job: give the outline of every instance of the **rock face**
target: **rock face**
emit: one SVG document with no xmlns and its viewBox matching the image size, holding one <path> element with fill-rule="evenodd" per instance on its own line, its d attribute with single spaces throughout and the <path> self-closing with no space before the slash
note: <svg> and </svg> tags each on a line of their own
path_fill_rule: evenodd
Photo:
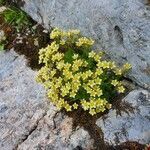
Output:
<svg viewBox="0 0 150 150">
<path fill-rule="evenodd" d="M 72 119 L 56 111 L 56 108 L 47 101 L 45 95 L 45 90 L 39 85 L 35 82 L 35 78 L 36 72 L 32 70 L 26 66 L 26 62 L 23 56 L 19 56 L 12 50 L 8 52 L 0 52 L 0 150 L 14 150 L 18 149 L 25 150 L 42 149 L 65 150 L 71 150 L 79 146 L 85 149 L 91 149 L 93 141 L 90 137 L 87 131 L 81 128 L 76 129 L 72 130 Z"/>
<path fill-rule="evenodd" d="M 108 143 L 117 144 L 128 141 L 137 141 L 141 143 L 150 143 L 150 94 L 148 91 L 144 90 L 135 90 L 131 92 L 122 100 L 122 106 L 123 104 L 124 111 L 119 114 L 118 114 L 116 110 L 111 110 L 108 114 L 104 116 L 105 120 L 99 119 L 98 119 L 96 124 L 101 128 L 104 134 L 104 138 Z"/>
<path fill-rule="evenodd" d="M 26 12 L 32 16 L 32 18 L 41 23 L 48 28 L 57 26 L 58 27 L 65 29 L 75 28 L 80 29 L 83 35 L 89 36 L 95 39 L 96 43 L 96 48 L 106 50 L 110 57 L 115 60 L 119 63 L 129 62 L 132 66 L 132 70 L 129 76 L 135 81 L 139 84 L 147 88 L 150 88 L 150 7 L 147 0 L 104 0 L 94 0 L 96 1 L 88 0 L 51 0 L 43 0 L 45 1 L 37 0 L 22 0 L 22 7 Z"/>
<path fill-rule="evenodd" d="M 90 137 L 88 133 L 88 132 L 81 128 L 76 129 L 76 132 L 72 131 L 72 119 L 65 116 L 61 114 L 59 114 L 55 120 L 56 126 L 55 128 L 54 126 L 54 122 L 52 118 L 53 118 L 56 113 L 55 111 L 50 109 L 47 114 L 39 123 L 36 130 L 33 132 L 23 144 L 19 145 L 18 150 L 24 150 L 33 149 L 38 150 L 36 149 L 53 150 L 72 150 L 76 148 L 77 147 L 81 147 L 82 149 L 89 150 L 93 148 L 93 141 Z"/>
<path fill-rule="evenodd" d="M 93 149 L 94 145 L 93 146 L 94 141 L 87 131 L 86 131 L 81 127 L 73 128 L 73 119 L 62 113 L 57 111 L 55 107 L 49 102 L 45 99 L 45 90 L 39 85 L 34 80 L 36 73 L 26 66 L 26 62 L 23 56 L 19 56 L 12 50 L 8 52 L 1 52 L 0 55 L 0 150 L 10 150 L 14 149 L 23 150 L 35 150 L 39 149 L 50 150 L 79 150 L 77 149 L 89 150 Z M 104 116 L 105 120 L 101 118 L 97 120 L 97 126 L 102 129 L 105 141 L 110 144 L 118 144 L 125 141 L 131 140 L 140 142 L 146 144 L 150 142 L 150 93 L 145 90 L 133 90 L 123 101 L 123 108 L 127 107 L 124 104 L 128 103 L 129 112 L 126 110 L 119 115 L 117 110 L 112 110 Z"/>
</svg>

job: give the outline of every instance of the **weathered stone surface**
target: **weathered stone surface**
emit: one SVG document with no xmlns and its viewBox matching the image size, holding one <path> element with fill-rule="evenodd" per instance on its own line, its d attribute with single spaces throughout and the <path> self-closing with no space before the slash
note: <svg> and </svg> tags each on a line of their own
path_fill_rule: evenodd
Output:
<svg viewBox="0 0 150 150">
<path fill-rule="evenodd" d="M 24 0 L 23 9 L 29 14 L 36 20 L 44 25 L 48 28 L 56 26 L 65 29 L 76 28 L 80 29 L 83 34 L 91 37 L 96 40 L 96 47 L 103 50 L 106 50 L 109 55 L 114 60 L 120 63 L 128 62 L 132 64 L 132 70 L 129 77 L 141 85 L 150 88 L 150 10 L 150 6 L 146 4 L 146 0 L 109 0 L 81 0 L 44 0 L 45 1 L 37 0 Z"/>
<path fill-rule="evenodd" d="M 35 75 L 35 72 L 34 72 L 30 69 L 26 67 L 25 62 L 23 56 L 19 56 L 13 51 L 12 51 L 5 53 L 7 52 L 0 53 L 0 149 L 5 150 L 12 150 L 12 149 L 17 147 L 18 144 L 24 140 L 37 125 L 38 121 L 45 115 L 46 111 L 46 104 L 45 93 L 42 87 L 36 83 L 34 79 Z"/>
<path fill-rule="evenodd" d="M 125 103 L 127 106 L 125 110 L 119 115 L 116 110 L 111 110 L 105 117 L 104 115 L 105 120 L 102 120 L 101 118 L 97 120 L 96 124 L 101 128 L 104 134 L 104 140 L 113 145 L 128 141 L 137 141 L 141 143 L 146 144 L 150 143 L 150 94 L 148 91 L 144 90 L 135 90 L 131 92 L 122 100 L 123 109 L 124 107 L 125 109 Z"/>
<path fill-rule="evenodd" d="M 82 149 L 89 150 L 93 148 L 93 141 L 90 137 L 88 133 L 88 132 L 81 128 L 77 129 L 74 130 L 76 131 L 73 131 L 72 126 L 72 119 L 60 114 L 57 115 L 57 118 L 53 119 L 52 119 L 56 113 L 56 112 L 50 109 L 50 110 L 47 114 L 40 122 L 38 126 L 35 131 L 31 134 L 25 142 L 18 147 L 18 150 L 26 150 L 30 149 L 34 150 L 38 149 L 42 149 L 47 150 L 45 149 L 58 150 L 72 150 L 78 146 L 82 148 Z M 56 124 L 55 128 L 54 126 L 54 121 Z"/>
<path fill-rule="evenodd" d="M 23 56 L 19 56 L 12 50 L 8 52 L 1 52 L 0 55 L 0 150 L 14 150 L 18 149 L 29 150 L 35 149 L 36 150 L 44 147 L 44 149 L 63 150 L 71 150 L 79 146 L 88 150 L 91 149 L 93 141 L 90 137 L 87 131 L 81 128 L 76 129 L 72 130 L 72 119 L 60 113 L 56 115 L 57 111 L 56 108 L 47 101 L 45 95 L 45 90 L 39 85 L 35 82 L 35 78 L 36 72 L 32 70 L 26 66 L 26 62 Z"/>
<path fill-rule="evenodd" d="M 4 12 L 2 11 L 6 10 L 6 7 L 2 6 L 4 7 L 0 7 L 0 12 Z"/>
<path fill-rule="evenodd" d="M 4 41 L 6 39 L 5 34 L 3 30 L 0 30 L 0 43 Z"/>
</svg>

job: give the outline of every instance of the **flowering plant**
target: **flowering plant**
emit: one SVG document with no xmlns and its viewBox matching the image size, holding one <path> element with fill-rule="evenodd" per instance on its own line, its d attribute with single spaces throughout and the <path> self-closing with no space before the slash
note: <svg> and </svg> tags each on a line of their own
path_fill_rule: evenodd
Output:
<svg viewBox="0 0 150 150">
<path fill-rule="evenodd" d="M 127 63 L 121 68 L 118 68 L 115 63 L 116 62 L 103 60 L 104 51 L 97 53 L 92 50 L 92 46 L 95 42 L 91 39 L 86 37 L 82 37 L 79 30 L 75 30 L 63 31 L 57 28 L 56 28 L 50 33 L 50 38 L 54 40 L 52 43 L 45 48 L 42 48 L 39 52 L 39 63 L 43 63 L 45 65 L 38 71 L 37 81 L 43 84 L 47 90 L 47 94 L 51 101 L 56 105 L 58 109 L 64 108 L 68 111 L 82 107 L 85 111 L 87 110 L 92 115 L 97 114 L 95 113 L 103 112 L 107 109 L 111 108 L 111 101 L 114 96 L 118 93 L 124 93 L 125 89 L 121 81 L 122 75 L 128 71 L 131 67 L 131 65 Z"/>
</svg>

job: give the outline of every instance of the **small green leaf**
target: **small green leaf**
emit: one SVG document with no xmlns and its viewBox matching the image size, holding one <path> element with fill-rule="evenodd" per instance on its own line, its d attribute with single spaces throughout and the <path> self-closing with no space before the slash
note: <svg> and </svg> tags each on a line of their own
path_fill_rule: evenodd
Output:
<svg viewBox="0 0 150 150">
<path fill-rule="evenodd" d="M 90 97 L 90 96 L 87 92 L 83 87 L 80 87 L 77 93 L 75 98 L 78 99 L 82 100 L 83 99 L 89 99 Z"/>
<path fill-rule="evenodd" d="M 65 62 L 72 63 L 73 62 L 73 58 L 72 58 L 74 54 L 73 50 L 71 49 L 69 49 L 65 52 L 64 57 Z"/>
<path fill-rule="evenodd" d="M 3 51 L 4 49 L 4 44 L 0 44 L 0 51 Z"/>
</svg>

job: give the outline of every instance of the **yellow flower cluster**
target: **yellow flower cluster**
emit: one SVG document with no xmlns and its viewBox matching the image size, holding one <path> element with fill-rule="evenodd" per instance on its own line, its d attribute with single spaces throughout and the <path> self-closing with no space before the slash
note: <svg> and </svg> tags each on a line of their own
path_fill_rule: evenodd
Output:
<svg viewBox="0 0 150 150">
<path fill-rule="evenodd" d="M 51 39 L 55 39 L 60 37 L 63 33 L 59 28 L 54 28 L 51 33 L 50 36 Z"/>
<path fill-rule="evenodd" d="M 123 86 L 121 82 L 115 79 L 116 80 L 112 80 L 111 84 L 115 87 L 116 87 L 119 93 L 124 93 L 125 92 L 125 88 Z"/>
<path fill-rule="evenodd" d="M 120 75 L 132 67 L 128 64 L 125 64 L 122 69 L 118 69 L 115 63 L 111 61 L 106 61 L 102 59 L 103 52 L 97 53 L 93 51 L 89 52 L 87 57 L 85 58 L 80 55 L 81 53 L 76 53 L 76 48 L 83 46 L 87 47 L 93 45 L 94 41 L 90 39 L 84 37 L 80 37 L 80 30 L 69 30 L 68 32 L 55 28 L 50 35 L 51 39 L 57 39 L 45 48 L 40 50 L 39 55 L 39 63 L 44 63 L 45 65 L 39 71 L 37 77 L 37 81 L 43 84 L 47 91 L 48 98 L 50 98 L 52 102 L 56 105 L 58 109 L 65 108 L 68 112 L 74 109 L 78 109 L 80 105 L 85 111 L 88 110 L 91 115 L 101 112 L 103 112 L 107 109 L 111 109 L 111 105 L 108 101 L 108 99 L 104 97 L 107 89 L 108 88 L 104 86 L 112 86 L 114 91 L 115 90 L 122 94 L 125 90 L 121 82 L 117 77 L 121 76 Z M 74 48 L 74 53 L 70 56 L 69 54 L 69 59 L 71 59 L 71 62 L 66 60 L 66 53 L 61 49 L 64 44 L 70 47 L 67 48 Z M 68 45 L 67 43 L 70 39 L 70 43 Z M 93 66 L 89 68 L 92 63 Z"/>
<path fill-rule="evenodd" d="M 110 109 L 111 108 L 111 104 L 110 104 L 104 99 L 97 98 L 99 99 L 92 98 L 94 99 L 92 99 L 89 101 L 83 100 L 81 101 L 81 105 L 85 111 L 88 110 L 90 111 L 88 112 L 92 115 L 95 115 L 96 113 L 103 112 L 107 109 L 105 108 Z"/>
<path fill-rule="evenodd" d="M 58 41 L 59 39 L 59 44 L 62 45 L 68 44 L 67 43 L 67 42 L 71 43 L 75 41 L 78 36 L 79 34 L 80 36 L 80 30 L 74 30 L 64 31 L 58 28 L 54 28 L 51 33 L 50 36 L 51 39 L 56 40 Z"/>
<path fill-rule="evenodd" d="M 84 45 L 85 46 L 92 46 L 94 43 L 95 42 L 91 39 L 85 37 L 81 37 L 81 39 L 80 37 L 76 43 L 77 46 L 79 47 Z"/>
</svg>

